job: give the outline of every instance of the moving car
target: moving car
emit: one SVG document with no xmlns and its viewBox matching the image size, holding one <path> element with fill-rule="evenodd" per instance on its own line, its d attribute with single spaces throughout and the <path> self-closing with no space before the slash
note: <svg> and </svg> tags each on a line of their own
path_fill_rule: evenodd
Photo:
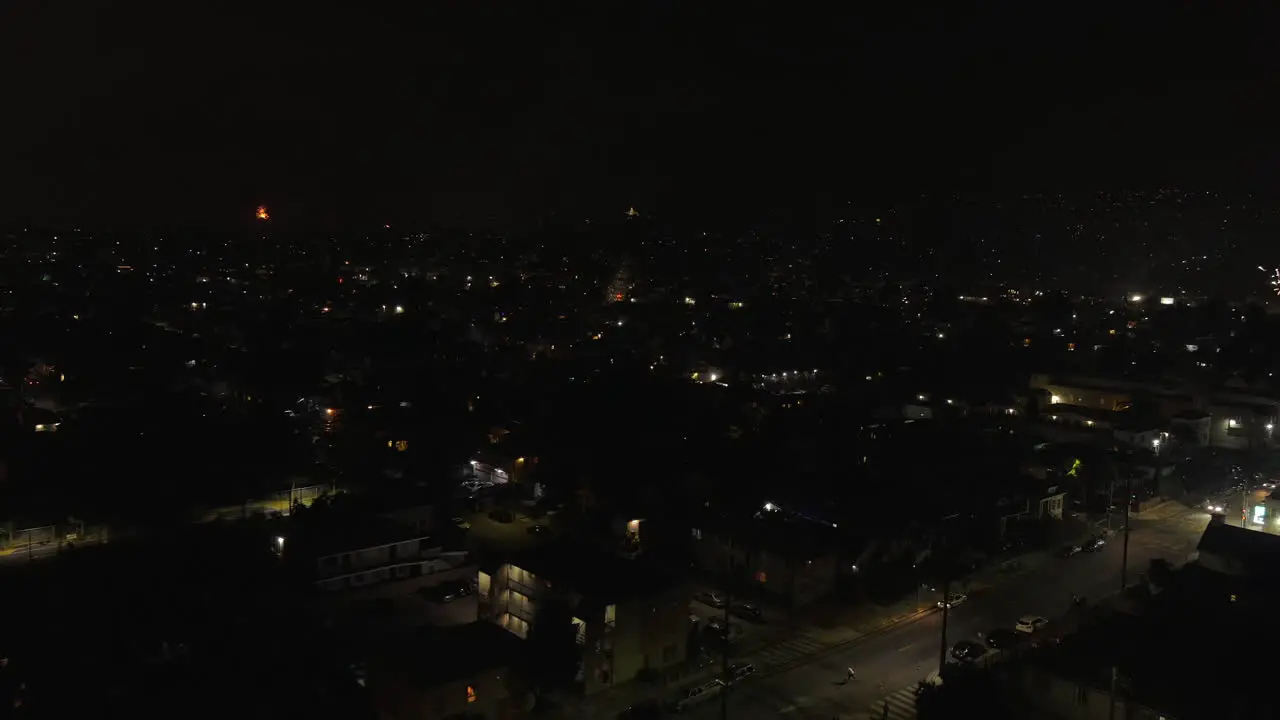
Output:
<svg viewBox="0 0 1280 720">
<path fill-rule="evenodd" d="M 1085 542 L 1082 547 L 1082 551 L 1090 553 L 1097 552 L 1103 548 L 1106 544 L 1105 538 L 1098 536 L 1094 536 Z"/>
<path fill-rule="evenodd" d="M 986 648 L 975 641 L 969 640 L 961 640 L 954 645 L 951 651 L 952 657 L 958 661 L 972 661 L 977 659 L 986 653 Z"/>
<path fill-rule="evenodd" d="M 1033 633 L 1043 628 L 1048 624 L 1048 620 L 1042 616 L 1024 615 L 1017 622 L 1014 628 L 1015 631 L 1028 634 Z"/>
<path fill-rule="evenodd" d="M 734 683 L 755 673 L 755 669 L 753 664 L 745 663 L 736 663 L 729 666 L 729 676 Z"/>
<path fill-rule="evenodd" d="M 1211 513 L 1223 513 L 1227 510 L 1224 502 L 1220 501 L 1208 501 L 1206 504 L 1206 510 Z"/>
<path fill-rule="evenodd" d="M 958 605 L 963 603 L 967 600 L 967 596 L 961 593 L 952 593 L 947 596 L 946 601 L 940 600 L 936 603 L 938 608 L 943 608 L 944 606 L 948 608 L 953 608 Z"/>
</svg>

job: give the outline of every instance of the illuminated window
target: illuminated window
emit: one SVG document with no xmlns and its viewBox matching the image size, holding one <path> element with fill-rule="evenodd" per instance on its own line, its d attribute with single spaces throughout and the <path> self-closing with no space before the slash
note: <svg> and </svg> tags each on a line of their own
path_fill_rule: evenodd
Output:
<svg viewBox="0 0 1280 720">
<path fill-rule="evenodd" d="M 1241 427 L 1241 422 L 1236 418 L 1229 418 L 1227 422 L 1228 428 L 1235 429 Z"/>
<path fill-rule="evenodd" d="M 403 452 L 407 450 L 407 440 L 399 440 L 395 442 L 394 446 L 397 451 Z"/>
<path fill-rule="evenodd" d="M 476 692 L 473 686 L 468 685 L 466 689 L 467 695 L 467 703 L 475 703 L 477 699 Z"/>
</svg>

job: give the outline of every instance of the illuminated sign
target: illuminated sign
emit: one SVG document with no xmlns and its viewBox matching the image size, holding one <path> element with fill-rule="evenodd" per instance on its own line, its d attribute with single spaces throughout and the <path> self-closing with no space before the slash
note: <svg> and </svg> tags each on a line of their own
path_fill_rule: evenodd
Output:
<svg viewBox="0 0 1280 720">
<path fill-rule="evenodd" d="M 1255 524 L 1264 524 L 1266 516 L 1266 505 L 1256 505 L 1253 509 L 1253 513 L 1252 522 Z"/>
</svg>

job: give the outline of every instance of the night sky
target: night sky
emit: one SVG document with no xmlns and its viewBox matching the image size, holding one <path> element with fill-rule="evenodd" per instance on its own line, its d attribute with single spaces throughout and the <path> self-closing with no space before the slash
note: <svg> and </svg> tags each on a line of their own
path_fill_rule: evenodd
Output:
<svg viewBox="0 0 1280 720">
<path fill-rule="evenodd" d="M 883 11 L 803 12 L 796 3 L 594 3 L 573 12 L 543 9 L 544 3 L 389 3 L 375 10 L 353 4 L 126 3 L 82 0 L 55 3 L 14 1 L 0 5 L 0 222 L 122 224 L 152 223 L 234 224 L 266 202 L 277 219 L 317 226 L 385 222 L 521 222 L 552 211 L 587 214 L 629 206 L 733 209 L 802 196 L 813 188 L 885 193 L 898 189 L 1075 189 L 1146 187 L 1272 187 L 1277 163 L 1275 16 L 1240 17 L 1187 11 L 1086 15 L 1075 6 L 1030 4 L 1036 12 Z"/>
</svg>

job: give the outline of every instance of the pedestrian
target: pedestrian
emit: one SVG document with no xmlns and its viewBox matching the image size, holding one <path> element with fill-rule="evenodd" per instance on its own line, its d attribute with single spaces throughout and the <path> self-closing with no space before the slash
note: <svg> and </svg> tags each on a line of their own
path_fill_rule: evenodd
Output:
<svg viewBox="0 0 1280 720">
<path fill-rule="evenodd" d="M 856 679 L 856 671 L 851 667 L 847 667 L 847 680 L 852 680 Z"/>
</svg>

